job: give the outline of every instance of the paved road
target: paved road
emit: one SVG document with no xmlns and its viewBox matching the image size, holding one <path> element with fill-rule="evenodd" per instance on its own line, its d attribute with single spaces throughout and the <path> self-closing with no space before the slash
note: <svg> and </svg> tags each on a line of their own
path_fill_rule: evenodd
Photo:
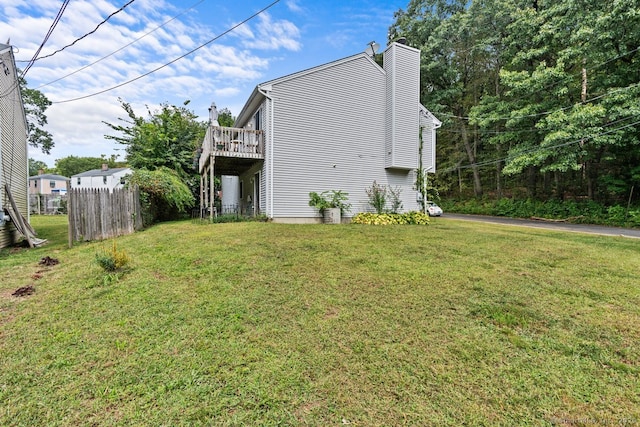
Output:
<svg viewBox="0 0 640 427">
<path fill-rule="evenodd" d="M 498 217 L 489 216 L 446 213 L 442 219 L 450 219 L 485 222 L 510 225 L 550 229 L 554 230 L 575 232 L 604 235 L 613 236 L 617 236 L 640 239 L 640 229 L 632 229 L 592 225 L 563 223 L 555 222 Z"/>
</svg>

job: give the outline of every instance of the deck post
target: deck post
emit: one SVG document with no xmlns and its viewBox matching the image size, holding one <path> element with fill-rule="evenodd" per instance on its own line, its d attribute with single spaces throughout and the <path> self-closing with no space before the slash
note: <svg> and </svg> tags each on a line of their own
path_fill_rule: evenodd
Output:
<svg viewBox="0 0 640 427">
<path fill-rule="evenodd" d="M 210 220 L 213 221 L 214 215 L 214 206 L 215 184 L 214 177 L 215 157 L 213 153 L 210 156 L 210 175 L 209 192 L 210 190 L 209 200 Z"/>
<path fill-rule="evenodd" d="M 204 200 L 203 198 L 204 194 L 203 188 L 204 190 L 204 178 L 201 172 L 200 173 L 200 193 L 199 191 L 200 206 L 199 219 L 203 219 Z"/>
</svg>

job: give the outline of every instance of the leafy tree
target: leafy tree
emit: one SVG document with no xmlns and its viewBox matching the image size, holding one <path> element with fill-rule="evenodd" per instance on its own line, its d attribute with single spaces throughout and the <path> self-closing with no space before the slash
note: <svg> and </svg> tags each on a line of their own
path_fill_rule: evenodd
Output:
<svg viewBox="0 0 640 427">
<path fill-rule="evenodd" d="M 38 175 L 40 170 L 42 170 L 46 172 L 48 172 L 48 168 L 47 164 L 42 161 L 39 161 L 32 158 L 28 158 L 29 168 L 29 176 L 34 176 Z"/>
<path fill-rule="evenodd" d="M 631 124 L 640 109 L 637 71 L 640 19 L 637 15 L 637 1 L 606 2 L 602 0 L 587 3 L 574 0 L 566 0 L 522 9 L 513 14 L 513 22 L 507 29 L 507 42 L 511 54 L 500 71 L 500 79 L 503 90 L 500 97 L 484 97 L 475 112 L 481 118 L 477 121 L 484 129 L 503 128 L 504 132 L 491 140 L 501 139 L 510 146 L 505 172 L 511 174 L 538 171 L 542 174 L 553 173 L 556 178 L 556 193 L 562 195 L 567 178 L 576 177 L 578 185 L 574 191 L 596 199 L 599 175 L 611 165 L 629 158 L 638 158 L 638 127 Z"/>
<path fill-rule="evenodd" d="M 161 104 L 160 109 L 153 112 L 147 107 L 147 117 L 137 116 L 130 104 L 120 99 L 120 103 L 128 117 L 118 119 L 125 124 L 117 124 L 104 123 L 120 134 L 104 136 L 126 146 L 126 160 L 130 167 L 137 169 L 145 169 L 152 171 L 161 168 L 166 168 L 174 171 L 181 180 L 190 188 L 193 195 L 197 195 L 199 191 L 199 175 L 193 165 L 196 152 L 203 140 L 206 128 L 206 123 L 198 121 L 196 114 L 186 108 L 189 101 L 185 101 L 181 107 L 165 103 Z"/>
<path fill-rule="evenodd" d="M 146 226 L 157 221 L 174 219 L 185 213 L 195 204 L 195 200 L 189 188 L 175 171 L 165 167 L 161 167 L 152 171 L 145 169 L 137 169 L 128 179 L 127 185 L 137 185 L 140 189 L 142 194 L 143 214 L 143 221 Z"/>
<path fill-rule="evenodd" d="M 120 167 L 124 165 L 116 161 L 117 156 L 113 155 L 107 159 L 104 155 L 101 157 L 84 157 L 70 156 L 59 159 L 55 161 L 55 169 L 58 174 L 68 177 L 87 171 L 101 168 L 102 164 L 107 164 L 109 168 Z"/>
<path fill-rule="evenodd" d="M 195 152 L 202 142 L 206 128 L 206 124 L 197 120 L 197 115 L 183 106 L 179 107 L 165 103 L 161 105 L 160 110 L 152 112 L 148 109 L 148 117 L 137 116 L 129 103 L 120 100 L 121 105 L 127 114 L 128 119 L 119 118 L 125 125 L 117 125 L 104 122 L 112 129 L 120 133 L 120 135 L 106 135 L 105 138 L 114 140 L 126 146 L 127 162 L 132 168 L 153 170 L 164 167 L 175 171 L 181 179 L 187 181 L 194 176 L 193 161 Z M 187 100 L 184 105 L 188 104 Z"/>
<path fill-rule="evenodd" d="M 43 153 L 49 154 L 54 145 L 52 134 L 42 128 L 48 123 L 45 111 L 51 104 L 51 102 L 43 93 L 36 89 L 29 89 L 27 86 L 27 81 L 19 75 L 18 80 L 27 119 L 28 143 L 33 147 L 40 148 Z"/>
<path fill-rule="evenodd" d="M 224 108 L 219 111 L 218 122 L 222 127 L 233 127 L 234 121 L 235 123 L 235 118 L 232 114 L 230 110 L 228 108 Z"/>
<path fill-rule="evenodd" d="M 421 49 L 421 102 L 444 121 L 438 136 L 439 171 L 435 181 L 444 188 L 453 189 L 457 180 L 461 195 L 466 191 L 466 182 L 470 177 L 475 196 L 482 195 L 488 183 L 493 184 L 499 197 L 503 192 L 503 185 L 509 185 L 512 195 L 525 186 L 529 197 L 562 196 L 567 188 L 573 195 L 606 200 L 620 200 L 631 193 L 637 182 L 636 166 L 640 161 L 640 135 L 637 117 L 640 110 L 640 80 L 637 72 L 640 59 L 640 18 L 637 0 L 604 1 L 564 0 L 560 2 L 528 0 L 411 0 L 406 11 L 398 11 L 390 31 L 390 40 L 404 35 L 410 45 Z"/>
</svg>

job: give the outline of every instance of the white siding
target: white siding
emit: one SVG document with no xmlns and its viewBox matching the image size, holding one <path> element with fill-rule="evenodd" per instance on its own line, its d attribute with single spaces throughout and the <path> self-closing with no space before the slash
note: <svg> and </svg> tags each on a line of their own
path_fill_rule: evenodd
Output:
<svg viewBox="0 0 640 427">
<path fill-rule="evenodd" d="M 384 167 L 385 129 L 385 72 L 363 55 L 344 62 L 274 84 L 272 95 L 275 100 L 274 157 L 274 218 L 313 218 L 319 216 L 317 210 L 307 205 L 310 191 L 339 190 L 346 191 L 353 206 L 350 216 L 357 212 L 370 210 L 365 190 L 376 180 L 380 184 L 392 184 L 402 186 L 402 196 L 407 198 L 406 208 L 410 204 L 408 198 L 415 198 L 411 173 L 403 172 L 388 173 Z M 417 119 L 417 101 L 412 107 Z"/>
<path fill-rule="evenodd" d="M 97 174 L 86 176 L 82 176 L 82 174 L 75 175 L 70 178 L 71 188 L 74 189 L 105 189 L 112 190 L 124 187 L 120 180 L 133 172 L 130 168 L 123 168 L 122 170 L 114 171 L 106 175 L 101 175 Z M 78 183 L 78 178 L 80 178 L 80 183 Z M 105 176 L 106 178 L 106 184 L 105 181 Z"/>
<path fill-rule="evenodd" d="M 0 67 L 0 114 L 0 192 L 2 196 L 0 200 L 0 210 L 11 205 L 4 189 L 5 183 L 9 185 L 13 197 L 18 209 L 23 216 L 28 219 L 29 212 L 28 205 L 28 164 L 27 157 L 26 124 L 22 100 L 17 81 L 17 72 L 11 47 L 0 43 L 0 58 L 1 62 Z M 12 224 L 7 222 L 5 226 L 0 226 L 0 248 L 8 246 L 16 240 L 18 234 Z"/>
<path fill-rule="evenodd" d="M 386 95 L 387 111 L 385 123 L 386 145 L 385 168 L 414 169 L 418 166 L 417 158 L 419 139 L 419 92 L 420 76 L 419 72 L 420 62 L 420 51 L 402 44 L 392 44 L 384 53 L 384 67 L 386 71 Z"/>
<path fill-rule="evenodd" d="M 422 130 L 423 149 L 422 156 L 422 162 L 423 168 L 427 170 L 430 173 L 436 173 L 435 150 L 435 145 L 436 141 L 435 136 L 435 129 L 432 123 L 428 123 Z"/>
</svg>

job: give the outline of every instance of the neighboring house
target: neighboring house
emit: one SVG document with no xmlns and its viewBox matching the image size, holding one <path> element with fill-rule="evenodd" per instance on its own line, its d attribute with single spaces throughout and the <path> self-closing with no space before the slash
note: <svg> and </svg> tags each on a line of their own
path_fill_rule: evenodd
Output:
<svg viewBox="0 0 640 427">
<path fill-rule="evenodd" d="M 46 174 L 42 173 L 36 176 L 29 177 L 29 194 L 66 194 L 67 190 L 67 182 L 69 178 L 60 175 L 52 174 Z"/>
<path fill-rule="evenodd" d="M 8 246 L 16 242 L 20 235 L 13 223 L 19 218 L 12 218 L 8 219 L 7 215 L 11 205 L 5 186 L 8 186 L 18 211 L 17 213 L 29 221 L 28 188 L 27 125 L 24 107 L 18 81 L 18 76 L 12 46 L 0 43 L 0 186 L 0 248 Z"/>
<path fill-rule="evenodd" d="M 352 208 L 347 217 L 363 211 L 372 211 L 366 191 L 374 183 L 399 188 L 404 212 L 419 209 L 415 183 L 421 131 L 424 144 L 422 164 L 424 169 L 431 173 L 435 172 L 435 130 L 442 124 L 419 102 L 420 84 L 420 51 L 395 41 L 383 51 L 383 67 L 379 66 L 368 53 L 362 53 L 263 83 L 256 87 L 237 118 L 234 128 L 218 127 L 215 105 L 210 109 L 211 122 L 200 151 L 199 168 L 201 175 L 201 208 L 205 212 L 213 206 L 213 177 L 219 175 L 238 175 L 241 210 L 249 214 L 263 214 L 277 222 L 316 222 L 320 220 L 319 212 L 308 204 L 310 191 L 341 190 L 347 192 Z"/>
<path fill-rule="evenodd" d="M 132 168 L 110 168 L 105 164 L 103 164 L 102 168 L 88 171 L 78 174 L 72 176 L 70 180 L 72 190 L 73 189 L 107 189 L 111 191 L 114 189 L 122 188 L 124 185 L 124 177 L 133 173 Z"/>
</svg>

